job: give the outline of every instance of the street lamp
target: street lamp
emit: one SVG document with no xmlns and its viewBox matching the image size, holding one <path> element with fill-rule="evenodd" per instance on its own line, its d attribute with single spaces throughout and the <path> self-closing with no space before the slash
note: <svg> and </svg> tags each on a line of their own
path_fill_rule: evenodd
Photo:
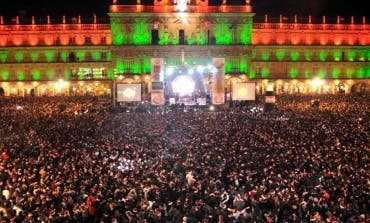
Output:
<svg viewBox="0 0 370 223">
<path fill-rule="evenodd" d="M 319 90 L 318 91 L 318 93 L 320 93 L 320 89 L 322 85 L 323 85 L 325 81 L 324 80 L 317 77 L 315 78 L 311 81 L 311 86 L 313 91 Z"/>
<path fill-rule="evenodd" d="M 65 79 L 58 79 L 57 83 L 56 81 L 55 84 L 55 88 L 57 89 L 57 93 L 60 94 L 65 87 L 68 86 L 69 83 L 65 81 L 63 80 Z"/>
</svg>

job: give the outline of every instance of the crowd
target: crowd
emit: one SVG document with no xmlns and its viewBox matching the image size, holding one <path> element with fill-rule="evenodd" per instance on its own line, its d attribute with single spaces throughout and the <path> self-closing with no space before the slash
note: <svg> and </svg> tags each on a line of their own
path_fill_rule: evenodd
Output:
<svg viewBox="0 0 370 223">
<path fill-rule="evenodd" d="M 268 113 L 251 109 L 247 106 L 213 111 L 203 110 L 116 113 L 108 102 L 89 97 L 23 98 L 0 98 L 0 222 L 38 222 L 157 223 L 313 223 L 365 223 L 370 221 L 370 180 L 369 176 L 370 126 L 370 96 L 333 95 L 315 96 L 321 105 L 313 107 L 310 102 L 314 96 L 277 96 L 276 109 Z"/>
</svg>

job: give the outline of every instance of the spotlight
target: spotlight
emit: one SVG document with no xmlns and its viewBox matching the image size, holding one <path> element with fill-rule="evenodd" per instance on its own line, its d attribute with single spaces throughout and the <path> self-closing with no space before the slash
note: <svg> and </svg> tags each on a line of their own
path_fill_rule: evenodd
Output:
<svg viewBox="0 0 370 223">
<path fill-rule="evenodd" d="M 194 91 L 195 85 L 194 81 L 189 77 L 184 75 L 181 75 L 177 77 L 176 78 L 172 83 L 172 87 L 174 92 L 179 94 L 180 96 L 192 94 L 191 93 Z"/>
<path fill-rule="evenodd" d="M 197 72 L 201 73 L 202 74 L 203 73 L 205 68 L 203 67 L 205 66 L 200 65 L 198 66 L 197 67 Z"/>
<path fill-rule="evenodd" d="M 188 73 L 189 75 L 193 75 L 194 74 L 194 70 L 192 68 L 188 70 Z"/>
<path fill-rule="evenodd" d="M 171 76 L 174 72 L 174 67 L 167 67 L 166 70 L 166 75 Z"/>
</svg>

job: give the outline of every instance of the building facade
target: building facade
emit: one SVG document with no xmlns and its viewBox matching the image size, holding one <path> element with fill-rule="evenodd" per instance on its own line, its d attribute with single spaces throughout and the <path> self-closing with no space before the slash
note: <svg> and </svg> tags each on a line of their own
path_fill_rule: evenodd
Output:
<svg viewBox="0 0 370 223">
<path fill-rule="evenodd" d="M 115 83 L 141 83 L 143 98 L 151 93 L 151 58 L 163 58 L 164 66 L 182 68 L 201 66 L 207 69 L 213 58 L 224 58 L 224 84 L 226 93 L 231 92 L 232 84 L 238 82 L 256 82 L 256 94 L 264 94 L 268 84 L 273 84 L 275 94 L 350 93 L 370 93 L 370 27 L 365 17 L 357 18 L 351 17 L 350 22 L 344 24 L 341 18 L 320 18 L 282 17 L 272 20 L 266 15 L 254 15 L 251 1 L 247 0 L 242 5 L 230 5 L 224 0 L 221 5 L 209 5 L 208 0 L 154 0 L 153 5 L 144 5 L 138 0 L 136 5 L 126 5 L 114 0 L 108 11 L 109 22 L 99 22 L 96 17 L 86 19 L 80 17 L 69 19 L 63 17 L 54 22 L 48 16 L 43 24 L 36 23 L 34 17 L 27 20 L 18 17 L 7 23 L 1 16 L 0 27 L 0 93 L 5 96 L 50 95 L 96 95 L 110 97 L 115 94 Z M 254 22 L 258 18 L 263 21 Z"/>
</svg>

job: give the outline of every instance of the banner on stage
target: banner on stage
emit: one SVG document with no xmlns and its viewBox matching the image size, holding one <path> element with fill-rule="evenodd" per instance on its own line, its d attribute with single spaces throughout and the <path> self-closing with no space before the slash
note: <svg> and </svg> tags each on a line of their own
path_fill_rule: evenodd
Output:
<svg viewBox="0 0 370 223">
<path fill-rule="evenodd" d="M 232 100 L 236 101 L 245 100 L 249 100 L 254 101 L 256 97 L 255 95 L 256 83 L 252 82 L 245 82 L 241 83 L 233 83 L 232 88 Z"/>
<path fill-rule="evenodd" d="M 117 102 L 128 102 L 141 101 L 141 84 L 126 84 L 122 83 L 118 84 L 117 85 Z"/>
<path fill-rule="evenodd" d="M 164 81 L 163 64 L 164 66 L 163 58 L 151 58 L 151 79 L 152 83 L 151 96 L 151 104 L 154 105 L 163 105 L 165 104 L 164 91 Z"/>
</svg>

